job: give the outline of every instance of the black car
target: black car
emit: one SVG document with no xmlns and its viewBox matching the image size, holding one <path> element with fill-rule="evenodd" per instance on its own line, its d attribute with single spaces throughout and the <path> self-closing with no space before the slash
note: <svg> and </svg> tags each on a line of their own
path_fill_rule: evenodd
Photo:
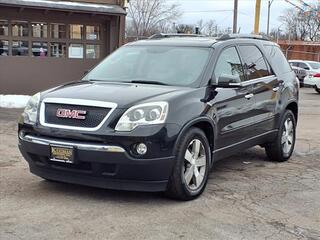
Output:
<svg viewBox="0 0 320 240">
<path fill-rule="evenodd" d="M 217 39 L 201 37 L 161 37 L 127 44 L 105 59 L 85 76 L 81 81 L 69 83 L 34 95 L 28 103 L 19 123 L 19 149 L 28 162 L 32 173 L 45 179 L 104 188 L 140 191 L 166 192 L 169 196 L 185 200 L 190 200 L 200 195 L 205 188 L 210 170 L 214 162 L 232 155 L 237 152 L 258 145 L 264 147 L 269 158 L 274 161 L 282 162 L 289 159 L 294 149 L 296 134 L 295 130 L 298 117 L 298 80 L 277 44 L 257 36 L 227 35 Z"/>
</svg>

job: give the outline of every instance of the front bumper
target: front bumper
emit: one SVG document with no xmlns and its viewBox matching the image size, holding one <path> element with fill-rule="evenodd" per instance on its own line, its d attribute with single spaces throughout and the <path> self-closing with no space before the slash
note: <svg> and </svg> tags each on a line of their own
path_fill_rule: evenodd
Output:
<svg viewBox="0 0 320 240">
<path fill-rule="evenodd" d="M 37 136 L 30 134 L 22 134 L 19 134 L 19 148 L 22 154 L 27 161 L 31 172 L 36 175 L 46 179 L 90 186 L 111 189 L 158 192 L 156 191 L 165 191 L 167 186 L 168 180 L 171 173 L 175 157 L 173 156 L 157 158 L 151 158 L 145 159 L 132 157 L 125 149 L 120 146 L 72 140 L 67 140 L 51 137 Z M 50 160 L 50 145 L 56 145 L 70 147 L 74 147 L 74 164 L 61 162 L 57 162 Z"/>
</svg>

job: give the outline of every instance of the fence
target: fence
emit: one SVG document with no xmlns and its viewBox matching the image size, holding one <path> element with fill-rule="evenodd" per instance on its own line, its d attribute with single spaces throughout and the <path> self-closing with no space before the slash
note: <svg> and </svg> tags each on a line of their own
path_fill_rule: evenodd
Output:
<svg viewBox="0 0 320 240">
<path fill-rule="evenodd" d="M 320 42 L 301 42 L 295 41 L 297 42 L 283 42 L 279 43 L 284 53 L 288 59 L 298 59 L 305 60 L 316 61 L 320 62 Z"/>
<path fill-rule="evenodd" d="M 284 52 L 288 60 L 289 59 L 298 59 L 305 60 L 316 61 L 320 62 L 320 53 L 309 52 L 303 51 L 299 51 L 287 50 Z"/>
</svg>

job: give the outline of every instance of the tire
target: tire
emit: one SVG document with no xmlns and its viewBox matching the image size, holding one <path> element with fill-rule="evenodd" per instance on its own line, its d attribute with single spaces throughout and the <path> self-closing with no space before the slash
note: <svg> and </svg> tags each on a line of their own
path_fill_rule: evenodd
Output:
<svg viewBox="0 0 320 240">
<path fill-rule="evenodd" d="M 303 88 L 304 87 L 304 83 L 303 80 L 300 80 L 300 88 Z"/>
<path fill-rule="evenodd" d="M 280 126 L 275 140 L 271 143 L 266 144 L 265 148 L 266 152 L 267 155 L 270 160 L 278 162 L 283 162 L 288 160 L 291 156 L 293 152 L 295 144 L 296 138 L 296 120 L 294 115 L 292 111 L 290 110 L 286 110 L 281 120 Z"/>
<path fill-rule="evenodd" d="M 166 195 L 172 198 L 185 201 L 194 199 L 201 195 L 204 190 L 208 180 L 208 176 L 210 171 L 211 153 L 210 146 L 206 136 L 203 131 L 197 128 L 192 128 L 187 132 L 185 133 L 181 140 L 178 144 L 176 151 L 176 162 L 171 175 L 169 179 Z M 196 155 L 198 157 L 193 157 Z M 199 151 L 196 149 L 200 149 Z"/>
<path fill-rule="evenodd" d="M 320 95 L 320 87 L 319 89 L 316 85 L 315 87 L 315 89 Z"/>
</svg>

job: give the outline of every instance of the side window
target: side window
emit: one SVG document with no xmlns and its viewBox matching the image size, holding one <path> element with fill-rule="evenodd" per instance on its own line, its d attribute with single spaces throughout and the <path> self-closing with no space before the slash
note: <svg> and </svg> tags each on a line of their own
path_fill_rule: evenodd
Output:
<svg viewBox="0 0 320 240">
<path fill-rule="evenodd" d="M 288 63 L 287 59 L 286 58 L 281 50 L 278 46 L 274 45 L 265 45 L 264 47 L 269 58 L 270 58 L 272 67 L 276 74 L 282 74 L 287 73 L 292 71 L 291 67 L 290 66 L 298 66 L 298 63 L 296 62 L 290 62 L 290 65 Z"/>
<path fill-rule="evenodd" d="M 300 62 L 299 65 L 300 68 L 302 68 L 306 70 L 310 70 L 310 69 L 307 64 Z"/>
<path fill-rule="evenodd" d="M 255 46 L 239 46 L 241 56 L 242 56 L 244 67 L 245 72 L 248 80 L 260 78 L 265 77 L 271 75 L 268 68 L 264 58 L 260 50 Z"/>
<path fill-rule="evenodd" d="M 214 71 L 215 76 L 217 80 L 221 77 L 229 77 L 235 79 L 235 83 L 236 82 L 244 81 L 244 74 L 242 65 L 237 51 L 235 47 L 231 47 L 224 50 L 223 51 L 219 57 Z"/>
</svg>

